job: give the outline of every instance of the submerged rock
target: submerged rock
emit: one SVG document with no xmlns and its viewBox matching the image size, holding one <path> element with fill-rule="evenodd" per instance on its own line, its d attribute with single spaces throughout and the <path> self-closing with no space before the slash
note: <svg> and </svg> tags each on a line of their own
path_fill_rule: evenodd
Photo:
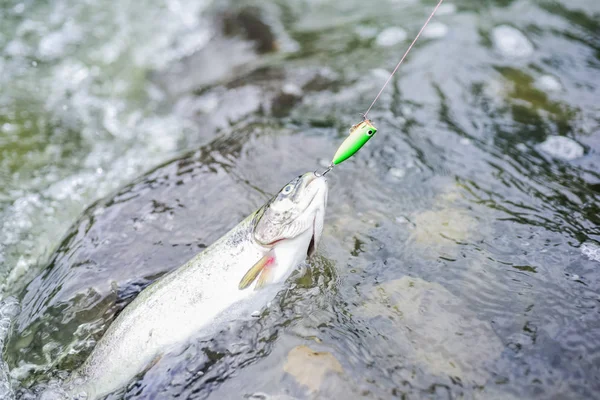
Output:
<svg viewBox="0 0 600 400">
<path fill-rule="evenodd" d="M 333 373 L 343 373 L 343 369 L 341 365 L 334 355 L 328 352 L 317 352 L 306 346 L 297 346 L 288 353 L 286 364 L 284 366 L 284 371 L 293 376 L 299 384 L 306 386 L 312 391 L 318 391 L 323 381 L 328 374 Z"/>
<path fill-rule="evenodd" d="M 477 222 L 466 210 L 462 210 L 458 208 L 447 208 L 438 210 L 428 210 L 420 213 L 414 216 L 415 226 L 413 237 L 417 243 L 425 245 L 436 245 L 440 246 L 444 245 L 451 246 L 457 242 L 463 242 L 470 236 L 477 226 Z"/>
<path fill-rule="evenodd" d="M 562 136 L 556 136 L 552 135 L 539 145 L 539 149 L 553 157 L 565 160 L 573 160 L 583 156 L 585 151 L 581 145 L 572 139 Z"/>
<path fill-rule="evenodd" d="M 260 9 L 252 7 L 248 7 L 235 12 L 227 12 L 223 17 L 223 32 L 229 36 L 240 35 L 255 43 L 255 51 L 262 54 L 278 50 L 277 39 L 270 25 L 266 23 Z"/>
<path fill-rule="evenodd" d="M 405 276 L 399 279 L 385 282 L 374 287 L 366 295 L 363 307 L 356 313 L 365 318 L 383 318 L 387 325 L 378 327 L 378 332 L 388 339 L 388 357 L 401 357 L 407 365 L 416 364 L 433 374 L 441 376 L 450 376 L 460 380 L 464 385 L 483 385 L 491 375 L 487 368 L 490 361 L 497 359 L 503 350 L 503 345 L 488 322 L 480 319 L 469 308 L 464 300 L 454 295 L 440 284 L 426 281 L 418 278 Z"/>
<path fill-rule="evenodd" d="M 429 249 L 428 254 L 436 257 L 438 253 L 445 254 L 454 254 L 459 248 L 459 244 L 467 241 L 473 237 L 476 232 L 481 232 L 484 228 L 475 217 L 471 214 L 469 210 L 460 205 L 459 200 L 461 196 L 456 187 L 451 187 L 436 197 L 436 201 L 431 208 L 412 215 L 410 219 L 414 224 L 414 228 L 410 236 L 420 247 Z"/>
<path fill-rule="evenodd" d="M 501 25 L 494 28 L 491 35 L 494 46 L 499 52 L 506 56 L 520 58 L 530 56 L 534 50 L 534 46 L 524 34 L 516 28 L 506 25 Z"/>
</svg>

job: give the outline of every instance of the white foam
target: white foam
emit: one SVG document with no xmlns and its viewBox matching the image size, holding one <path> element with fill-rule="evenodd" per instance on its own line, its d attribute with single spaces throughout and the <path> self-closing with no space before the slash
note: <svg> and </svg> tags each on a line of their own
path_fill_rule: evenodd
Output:
<svg viewBox="0 0 600 400">
<path fill-rule="evenodd" d="M 582 253 L 583 254 L 591 260 L 593 261 L 600 262 L 600 246 L 597 245 L 591 242 L 586 242 L 581 245 L 580 249 Z"/>
<path fill-rule="evenodd" d="M 534 51 L 534 46 L 522 32 L 512 26 L 506 25 L 501 25 L 494 28 L 492 32 L 492 41 L 496 49 L 502 54 L 508 57 L 519 58 L 530 56 Z"/>
<path fill-rule="evenodd" d="M 42 59 L 53 60 L 64 56 L 68 50 L 68 47 L 75 44 L 81 39 L 82 35 L 81 28 L 73 23 L 72 21 L 67 21 L 61 30 L 45 34 L 41 39 L 38 46 L 38 54 Z"/>
<path fill-rule="evenodd" d="M 161 104 L 165 96 L 159 87 L 150 85 L 147 71 L 160 72 L 208 44 L 212 30 L 204 14 L 208 1 L 187 0 L 169 1 L 164 9 L 140 8 L 134 1 L 107 8 L 105 2 L 80 2 L 73 0 L 59 0 L 48 4 L 34 3 L 23 5 L 23 18 L 15 23 L 4 49 L 5 56 L 0 62 L 0 104 L 12 105 L 18 97 L 30 113 L 26 120 L 5 120 L 0 127 L 2 134 L 16 142 L 25 130 L 31 130 L 35 136 L 30 140 L 44 144 L 41 149 L 35 147 L 26 154 L 8 153 L 0 162 L 0 167 L 5 169 L 20 165 L 2 188 L 0 215 L 0 294 L 12 269 L 10 283 L 15 282 L 33 266 L 44 260 L 59 238 L 88 204 L 143 172 L 169 158 L 192 140 L 198 140 L 198 128 L 193 121 L 164 108 Z M 259 98 L 253 104 L 260 104 L 260 94 L 246 90 L 243 94 Z M 36 125 L 53 126 L 51 135 Z M 74 149 L 74 156 L 64 157 L 68 149 Z M 235 108 L 237 117 L 248 110 Z M 32 63 L 31 59 L 43 59 L 44 63 Z M 7 33 L 0 27 L 0 36 Z"/>
<path fill-rule="evenodd" d="M 25 9 L 25 4 L 23 3 L 17 3 L 13 8 L 13 12 L 16 14 L 22 14 Z"/>
<path fill-rule="evenodd" d="M 363 39 L 371 39 L 377 36 L 377 29 L 373 27 L 362 25 L 360 25 L 355 28 L 355 31 L 358 36 Z"/>
<path fill-rule="evenodd" d="M 298 97 L 302 96 L 303 92 L 301 88 L 297 85 L 293 83 L 285 83 L 282 88 L 283 93 Z"/>
<path fill-rule="evenodd" d="M 383 68 L 375 68 L 370 71 L 371 77 L 375 78 L 384 82 L 388 79 L 391 73 L 391 71 L 389 71 Z"/>
<path fill-rule="evenodd" d="M 449 30 L 448 26 L 446 24 L 439 22 L 430 22 L 421 35 L 425 38 L 432 39 L 438 39 L 446 36 Z"/>
<path fill-rule="evenodd" d="M 581 145 L 572 139 L 562 136 L 549 136 L 544 142 L 539 145 L 539 149 L 553 157 L 568 160 L 573 160 L 582 157 L 584 154 L 584 150 Z"/>
<path fill-rule="evenodd" d="M 0 301 L 0 399 L 10 400 L 14 398 L 14 393 L 10 383 L 8 365 L 2 360 L 2 353 L 4 346 L 4 342 L 10 329 L 10 327 L 12 320 L 19 312 L 19 303 L 15 298 L 10 297 Z"/>
<path fill-rule="evenodd" d="M 439 6 L 437 13 L 438 16 L 445 15 L 450 15 L 455 13 L 457 8 L 455 4 L 451 3 L 444 3 Z"/>
<path fill-rule="evenodd" d="M 407 172 L 403 169 L 393 167 L 388 171 L 391 176 L 395 178 L 400 179 L 404 177 L 406 173 Z"/>
<path fill-rule="evenodd" d="M 375 41 L 378 46 L 384 47 L 388 47 L 393 46 L 407 39 L 407 32 L 403 29 L 399 27 L 391 27 L 384 30 L 377 36 Z"/>
<path fill-rule="evenodd" d="M 535 80 L 535 84 L 539 89 L 550 92 L 557 92 L 562 90 L 562 86 L 559 80 L 555 77 L 551 75 L 544 75 Z"/>
<path fill-rule="evenodd" d="M 526 152 L 528 149 L 527 145 L 526 145 L 523 143 L 519 143 L 515 146 L 516 148 L 516 149 L 522 152 Z"/>
</svg>

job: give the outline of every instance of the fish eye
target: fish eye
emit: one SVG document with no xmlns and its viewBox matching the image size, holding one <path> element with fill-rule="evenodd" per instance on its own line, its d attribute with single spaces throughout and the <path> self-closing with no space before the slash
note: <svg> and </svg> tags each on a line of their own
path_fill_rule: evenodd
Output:
<svg viewBox="0 0 600 400">
<path fill-rule="evenodd" d="M 283 188 L 282 193 L 287 195 L 288 194 L 293 190 L 294 186 L 295 185 L 289 184 Z"/>
</svg>

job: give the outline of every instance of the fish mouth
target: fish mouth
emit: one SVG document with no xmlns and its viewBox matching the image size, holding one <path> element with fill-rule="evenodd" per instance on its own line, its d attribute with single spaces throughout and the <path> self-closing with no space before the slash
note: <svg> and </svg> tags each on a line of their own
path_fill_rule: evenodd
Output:
<svg viewBox="0 0 600 400">
<path fill-rule="evenodd" d="M 311 239 L 309 245 L 307 249 L 307 257 L 311 256 L 316 252 L 317 231 L 316 233 L 317 218 L 320 211 L 319 210 L 315 210 L 311 226 L 312 234 Z M 314 182 L 316 181 L 318 182 L 320 181 L 326 184 L 327 180 L 323 175 L 319 175 L 313 172 L 306 184 L 306 188 Z M 314 193 L 312 197 L 304 211 L 310 208 L 313 204 L 317 195 L 321 192 L 322 188 L 317 188 Z M 324 202 L 326 205 L 327 197 L 325 194 L 325 200 Z"/>
<path fill-rule="evenodd" d="M 307 249 L 307 257 L 310 257 L 316 250 L 317 233 L 316 231 L 317 219 L 319 211 L 315 210 L 312 222 L 309 228 L 312 232 L 311 240 Z M 323 176 L 315 173 L 311 173 L 306 179 L 303 190 L 307 190 L 312 185 L 318 184 L 318 182 L 323 182 L 322 185 L 326 186 L 327 179 Z M 301 214 L 303 214 L 313 207 L 315 200 L 324 188 L 322 187 L 316 189 L 303 209 Z M 266 245 L 270 247 L 290 238 L 280 238 Z M 324 204 L 327 202 L 327 196 L 326 194 Z"/>
<path fill-rule="evenodd" d="M 307 249 L 307 257 L 309 257 L 313 255 L 316 251 L 316 234 L 315 230 L 316 226 L 316 214 L 313 219 L 312 228 L 312 234 L 311 239 L 309 245 Z"/>
<path fill-rule="evenodd" d="M 314 173 L 313 172 L 309 179 L 308 177 L 305 186 L 305 191 L 314 182 L 318 180 L 320 180 L 324 182 L 326 182 L 326 178 L 322 176 L 318 176 Z M 320 191 L 320 189 L 316 189 L 318 190 L 315 190 L 310 200 L 307 205 L 304 209 L 303 212 L 307 210 L 313 203 L 313 202 L 317 195 Z"/>
</svg>

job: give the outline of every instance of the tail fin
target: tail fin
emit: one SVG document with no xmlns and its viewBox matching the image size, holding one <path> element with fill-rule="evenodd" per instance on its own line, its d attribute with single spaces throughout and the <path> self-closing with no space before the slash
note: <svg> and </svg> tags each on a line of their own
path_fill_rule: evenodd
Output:
<svg viewBox="0 0 600 400">
<path fill-rule="evenodd" d="M 9 297 L 0 301 L 0 399 L 14 400 L 15 396 L 10 382 L 8 365 L 4 361 L 2 358 L 2 353 L 4 348 L 4 344 L 9 332 L 13 318 L 18 314 L 20 308 L 19 303 L 14 297 Z"/>
</svg>

